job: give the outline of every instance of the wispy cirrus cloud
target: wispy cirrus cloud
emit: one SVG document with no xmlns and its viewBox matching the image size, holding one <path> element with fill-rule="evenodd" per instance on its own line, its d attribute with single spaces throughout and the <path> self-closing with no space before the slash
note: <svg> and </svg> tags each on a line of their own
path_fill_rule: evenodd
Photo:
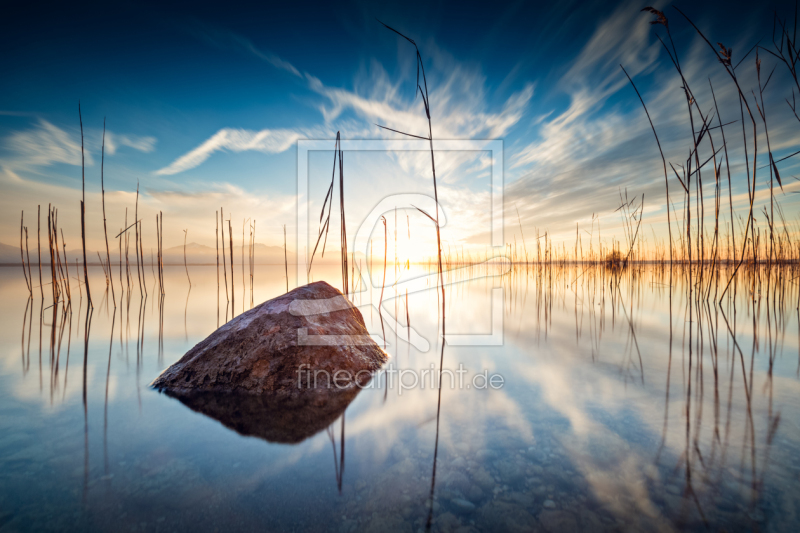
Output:
<svg viewBox="0 0 800 533">
<path fill-rule="evenodd" d="M 249 130 L 230 128 L 221 129 L 194 149 L 179 157 L 169 165 L 156 171 L 156 175 L 172 175 L 197 167 L 217 151 L 279 153 L 288 149 L 300 138 L 317 138 L 341 130 L 360 136 L 397 136 L 377 128 L 374 124 L 380 124 L 410 133 L 425 134 L 428 126 L 420 101 L 412 91 L 403 90 L 409 79 L 392 79 L 379 62 L 373 60 L 371 69 L 356 76 L 353 89 L 329 86 L 312 74 L 300 70 L 271 52 L 262 50 L 246 38 L 229 32 L 204 29 L 194 33 L 214 46 L 250 54 L 305 81 L 309 90 L 325 98 L 325 102 L 317 106 L 324 122 L 309 128 Z M 490 109 L 484 77 L 477 66 L 463 65 L 431 44 L 436 72 L 448 72 L 446 78 L 436 80 L 436 73 L 429 82 L 436 84 L 436 118 L 433 123 L 433 138 L 455 139 L 462 138 L 497 138 L 503 136 L 523 118 L 534 93 L 535 83 L 529 83 L 506 99 L 497 109 Z M 353 118 L 344 117 L 347 112 Z"/>
<path fill-rule="evenodd" d="M 47 166 L 56 163 L 63 163 L 71 165 L 81 165 L 81 149 L 80 140 L 74 140 L 68 133 L 47 121 L 41 118 L 34 128 L 24 131 L 13 132 L 6 139 L 6 144 L 9 150 L 13 153 L 15 158 L 28 165 Z M 89 151 L 84 149 L 86 165 L 91 165 L 93 161 Z"/>
<path fill-rule="evenodd" d="M 258 48 L 252 41 L 242 36 L 232 32 L 202 25 L 196 25 L 189 29 L 189 33 L 215 47 L 226 50 L 235 50 L 246 54 L 250 54 L 268 63 L 274 67 L 285 71 L 302 78 L 304 75 L 293 65 L 289 62 L 284 60 L 272 52 Z"/>
<path fill-rule="evenodd" d="M 530 81 L 522 89 L 509 96 L 501 106 L 493 108 L 489 103 L 490 95 L 486 87 L 486 79 L 479 67 L 462 64 L 431 44 L 432 55 L 430 71 L 437 73 L 429 75 L 429 85 L 437 88 L 432 92 L 433 138 L 453 139 L 466 138 L 497 138 L 506 135 L 521 119 L 527 111 L 536 85 Z M 369 72 L 364 73 L 356 79 L 353 89 L 327 86 L 321 80 L 306 74 L 310 89 L 326 98 L 329 104 L 318 106 L 326 122 L 332 122 L 348 111 L 369 123 L 376 123 L 409 133 L 423 136 L 427 135 L 428 122 L 421 101 L 413 91 L 407 90 L 412 83 L 412 79 L 400 78 L 392 79 L 379 62 L 374 61 Z M 448 73 L 440 79 L 439 72 Z M 397 136 L 393 132 L 384 134 L 390 136 Z"/>
<path fill-rule="evenodd" d="M 151 136 L 142 136 L 118 134 L 107 131 L 105 138 L 105 152 L 110 155 L 114 155 L 120 146 L 126 146 L 144 153 L 154 152 L 157 139 Z"/>
<path fill-rule="evenodd" d="M 650 25 L 631 1 L 619 6 L 607 19 L 600 23 L 594 33 L 559 82 L 557 87 L 570 95 L 570 104 L 564 111 L 542 122 L 539 138 L 518 151 L 513 160 L 513 167 L 562 165 L 566 163 L 574 167 L 576 151 L 585 154 L 597 154 L 596 150 L 613 143 L 614 133 L 606 128 L 611 121 L 615 127 L 625 126 L 616 120 L 618 113 L 614 111 L 600 111 L 609 98 L 627 85 L 627 80 L 622 73 L 619 65 L 624 64 L 630 75 L 634 76 L 653 66 L 658 57 L 660 44 L 653 42 Z M 590 148 L 585 143 L 593 143 Z"/>
<path fill-rule="evenodd" d="M 229 128 L 225 128 L 218 131 L 211 137 L 194 149 L 180 157 L 167 166 L 156 171 L 156 175 L 173 175 L 197 167 L 205 161 L 214 153 L 220 151 L 230 151 L 234 152 L 255 151 L 266 153 L 279 153 L 288 149 L 300 138 L 305 136 L 299 131 L 288 129 L 266 129 L 259 131 Z"/>
<path fill-rule="evenodd" d="M 10 167 L 21 168 L 42 167 L 60 163 L 76 166 L 81 166 L 81 141 L 79 132 L 68 132 L 42 118 L 30 129 L 13 132 L 5 138 L 5 147 L 11 156 L 4 160 Z M 105 139 L 105 155 L 114 155 L 120 147 L 125 146 L 144 153 L 148 153 L 154 150 L 157 141 L 155 137 L 113 133 L 106 130 Z M 101 137 L 98 131 L 85 132 L 83 154 L 86 166 L 94 166 L 93 154 L 100 150 Z"/>
</svg>

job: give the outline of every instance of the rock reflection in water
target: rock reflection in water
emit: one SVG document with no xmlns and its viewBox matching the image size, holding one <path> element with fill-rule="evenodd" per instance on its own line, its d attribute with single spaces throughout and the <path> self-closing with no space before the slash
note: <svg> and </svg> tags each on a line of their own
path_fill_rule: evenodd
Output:
<svg viewBox="0 0 800 533">
<path fill-rule="evenodd" d="M 292 396 L 271 394 L 254 395 L 250 394 L 222 393 L 167 394 L 177 399 L 190 408 L 218 421 L 228 428 L 244 436 L 254 436 L 270 442 L 288 444 L 297 444 L 327 428 L 341 416 L 360 390 L 357 386 L 342 390 L 305 391 L 301 394 Z"/>
</svg>

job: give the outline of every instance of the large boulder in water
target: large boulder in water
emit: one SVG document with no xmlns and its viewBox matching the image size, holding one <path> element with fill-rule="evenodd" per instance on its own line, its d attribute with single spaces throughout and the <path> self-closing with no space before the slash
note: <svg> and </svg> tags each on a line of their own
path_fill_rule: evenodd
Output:
<svg viewBox="0 0 800 533">
<path fill-rule="evenodd" d="M 286 294 L 268 301 L 232 319 L 190 350 L 177 362 L 163 372 L 151 385 L 155 388 L 175 396 L 205 391 L 212 392 L 266 394 L 289 397 L 310 389 L 347 389 L 369 380 L 372 372 L 380 368 L 388 357 L 368 334 L 362 315 L 341 292 L 323 281 L 297 288 Z"/>
</svg>

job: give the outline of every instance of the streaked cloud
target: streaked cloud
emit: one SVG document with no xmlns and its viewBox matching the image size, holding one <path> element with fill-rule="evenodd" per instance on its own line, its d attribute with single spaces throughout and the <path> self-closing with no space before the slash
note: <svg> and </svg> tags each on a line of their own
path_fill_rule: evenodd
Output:
<svg viewBox="0 0 800 533">
<path fill-rule="evenodd" d="M 287 129 L 278 129 L 274 130 L 266 129 L 259 131 L 229 128 L 223 128 L 196 148 L 180 157 L 167 166 L 156 171 L 156 175 L 173 175 L 196 167 L 204 162 L 214 153 L 220 151 L 242 152 L 247 151 L 257 151 L 265 153 L 279 153 L 289 149 L 300 138 L 304 136 L 298 131 Z"/>
<path fill-rule="evenodd" d="M 21 184 L 25 181 L 11 169 L 4 166 L 0 166 L 0 181 L 4 181 L 8 183 Z"/>
<path fill-rule="evenodd" d="M 189 32 L 207 43 L 217 48 L 231 50 L 235 50 L 242 53 L 250 54 L 266 62 L 274 67 L 285 71 L 298 77 L 303 77 L 300 71 L 289 62 L 282 59 L 272 52 L 258 48 L 252 41 L 238 34 L 225 30 L 210 27 L 203 25 L 196 25 L 189 30 Z"/>
<path fill-rule="evenodd" d="M 68 132 L 41 117 L 31 129 L 13 132 L 5 138 L 4 143 L 8 155 L 2 162 L 10 168 L 25 169 L 48 166 L 59 163 L 76 166 L 81 166 L 81 140 L 79 131 Z M 112 156 L 123 146 L 145 153 L 154 152 L 157 139 L 151 136 L 139 136 L 127 134 L 118 134 L 106 130 L 105 141 L 105 155 Z M 84 131 L 84 144 L 83 153 L 86 167 L 94 166 L 93 154 L 98 155 L 101 147 L 101 132 L 94 130 Z"/>
<path fill-rule="evenodd" d="M 279 153 L 289 149 L 298 139 L 320 137 L 341 130 L 349 129 L 349 134 L 359 136 L 397 136 L 397 134 L 380 130 L 374 123 L 425 136 L 428 125 L 419 99 L 402 88 L 410 82 L 405 79 L 392 80 L 379 62 L 373 61 L 371 70 L 356 77 L 353 90 L 329 86 L 309 73 L 302 73 L 292 65 L 271 53 L 261 51 L 250 41 L 234 34 L 223 32 L 203 32 L 202 37 L 216 46 L 240 48 L 280 69 L 285 70 L 305 80 L 310 90 L 325 97 L 329 103 L 318 106 L 324 122 L 310 127 L 293 129 L 266 129 L 258 131 L 230 128 L 223 128 L 197 147 L 178 158 L 169 165 L 156 171 L 156 175 L 172 175 L 197 167 L 217 151 Z M 501 108 L 490 110 L 484 78 L 478 67 L 465 66 L 443 52 L 435 48 L 434 61 L 442 72 L 448 73 L 444 80 L 439 80 L 436 92 L 436 118 L 433 122 L 434 138 L 456 139 L 461 138 L 501 138 L 523 118 L 534 93 L 535 84 L 529 83 L 506 99 Z M 348 112 L 352 113 L 354 120 L 343 116 Z M 361 122 L 362 126 L 354 126 L 353 121 Z M 426 165 L 426 159 L 422 156 L 420 163 Z"/>
<path fill-rule="evenodd" d="M 57 163 L 63 163 L 71 165 L 81 165 L 81 151 L 80 138 L 76 139 L 63 130 L 43 119 L 39 119 L 38 123 L 34 128 L 24 131 L 13 132 L 6 139 L 6 145 L 13 154 L 15 159 L 19 160 L 28 165 L 48 166 Z M 84 149 L 86 166 L 91 166 L 93 162 L 91 154 L 88 150 Z"/>
<path fill-rule="evenodd" d="M 157 139 L 151 136 L 137 136 L 133 135 L 117 134 L 107 131 L 105 137 L 105 152 L 109 155 L 114 155 L 120 146 L 124 146 L 129 147 L 144 153 L 154 152 Z"/>
</svg>

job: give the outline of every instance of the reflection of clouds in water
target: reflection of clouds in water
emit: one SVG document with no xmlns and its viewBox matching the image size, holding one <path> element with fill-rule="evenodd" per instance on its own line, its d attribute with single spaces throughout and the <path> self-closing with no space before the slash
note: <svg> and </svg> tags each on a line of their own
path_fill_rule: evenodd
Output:
<svg viewBox="0 0 800 533">
<path fill-rule="evenodd" d="M 500 500 L 507 510 L 525 509 L 541 521 L 543 502 L 552 497 L 559 512 L 575 513 L 583 527 L 592 520 L 623 519 L 627 528 L 677 530 L 683 518 L 690 527 L 701 526 L 693 499 L 685 493 L 686 411 L 689 398 L 689 454 L 693 488 L 712 525 L 731 518 L 745 525 L 753 502 L 752 470 L 760 483 L 755 510 L 767 505 L 786 513 L 768 518 L 777 526 L 789 524 L 794 516 L 785 505 L 797 488 L 798 399 L 796 322 L 787 319 L 769 341 L 764 305 L 756 317 L 758 340 L 751 366 L 754 315 L 742 304 L 736 316 L 737 339 L 744 355 L 735 352 L 723 321 L 712 314 L 719 353 L 715 378 L 707 313 L 689 323 L 684 280 L 676 276 L 672 306 L 673 340 L 671 364 L 669 357 L 669 301 L 663 278 L 649 268 L 637 273 L 634 284 L 625 273 L 620 290 L 641 349 L 644 384 L 639 378 L 639 360 L 630 336 L 630 326 L 607 284 L 588 271 L 579 281 L 576 296 L 568 286 L 583 269 L 555 272 L 552 283 L 517 271 L 503 278 L 483 279 L 448 287 L 448 333 L 488 332 L 491 285 L 505 286 L 506 337 L 504 347 L 445 347 L 445 368 L 456 369 L 461 362 L 471 376 L 484 370 L 503 375 L 506 384 L 501 390 L 443 390 L 436 489 L 441 508 L 434 517 L 456 514 L 450 496 L 466 480 L 482 480 L 482 495 L 474 498 L 476 520 Z M 189 413 L 187 409 L 144 388 L 156 374 L 216 328 L 216 267 L 190 267 L 194 287 L 187 311 L 188 341 L 184 341 L 185 271 L 167 268 L 164 362 L 156 362 L 157 305 L 146 305 L 145 346 L 137 383 L 136 340 L 138 293 L 133 294 L 130 319 L 117 316 L 109 390 L 109 452 L 116 483 L 125 475 L 112 462 L 119 449 L 150 450 L 155 446 L 176 456 L 197 454 L 195 470 L 215 472 L 202 482 L 207 490 L 220 478 L 227 488 L 223 499 L 244 500 L 288 479 L 293 490 L 327 498 L 321 491 L 337 492 L 331 442 L 324 431 L 292 447 L 243 438 L 214 422 Z M 363 390 L 346 410 L 343 505 L 349 506 L 347 515 L 377 512 L 384 496 L 393 511 L 404 509 L 404 491 L 422 501 L 429 490 L 435 432 L 436 389 L 390 390 L 384 401 L 383 376 L 376 376 L 376 388 Z M 68 399 L 48 406 L 47 367 L 43 367 L 45 393 L 38 392 L 38 304 L 34 307 L 30 370 L 20 378 L 20 336 L 26 290 L 17 270 L 18 282 L 1 285 L 0 290 L 22 305 L 0 310 L 9 327 L 1 332 L 0 364 L 5 394 L 32 404 L 49 421 L 54 413 L 80 414 L 84 311 L 73 317 Z M 111 316 L 99 307 L 93 317 L 88 370 L 90 449 L 96 443 L 92 415 L 102 408 Z M 436 339 L 437 292 L 431 290 L 411 296 L 411 323 L 430 339 Z M 438 349 L 422 354 L 388 334 L 394 367 L 408 369 L 438 368 Z M 283 265 L 256 270 L 256 303 L 284 292 Z M 741 357 L 750 388 L 755 435 L 751 435 Z M 49 361 L 49 327 L 44 327 L 42 361 Z M 771 447 L 766 440 L 778 413 L 781 417 Z M 770 346 L 776 347 L 771 381 L 768 375 Z M 341 427 L 339 418 L 331 425 L 338 446 Z M 136 383 L 141 387 L 142 415 L 138 414 Z M 688 346 L 690 324 L 693 329 L 691 367 Z M 67 337 L 62 342 L 61 368 L 63 372 Z M 405 310 L 401 299 L 398 311 L 404 324 Z M 102 287 L 102 275 L 97 268 L 96 286 Z M 738 299 L 747 295 L 740 285 Z"/>
<path fill-rule="evenodd" d="M 385 461 L 395 446 L 418 441 L 414 445 L 424 449 L 429 445 L 432 450 L 435 425 L 437 390 L 433 389 L 404 391 L 402 396 L 397 395 L 397 389 L 389 390 L 387 404 L 383 403 L 384 392 L 382 388 L 362 391 L 347 413 L 347 437 L 355 437 L 354 446 L 359 456 L 365 456 L 378 463 Z M 473 449 L 484 448 L 492 437 L 489 427 L 502 425 L 517 431 L 522 440 L 533 442 L 533 432 L 529 422 L 525 418 L 522 406 L 503 390 L 476 391 L 452 389 L 445 385 L 442 392 L 442 418 L 439 446 L 444 450 L 454 450 L 456 444 L 468 442 Z"/>
<path fill-rule="evenodd" d="M 772 387 L 779 393 L 769 394 L 764 348 L 756 349 L 755 368 L 760 370 L 753 379 L 752 409 L 756 435 L 753 442 L 747 413 L 748 403 L 744 389 L 738 351 L 731 359 L 731 344 L 719 342 L 719 378 L 714 383 L 714 353 L 710 351 L 710 338 L 704 338 L 702 356 L 698 356 L 698 324 L 706 334 L 707 316 L 695 323 L 691 368 L 685 329 L 674 328 L 668 420 L 664 421 L 668 356 L 668 337 L 664 328 L 670 316 L 656 304 L 657 296 L 635 301 L 632 318 L 641 345 L 646 384 L 642 386 L 625 380 L 626 351 L 632 350 L 623 316 L 617 308 L 617 326 L 609 328 L 609 309 L 606 313 L 598 357 L 610 362 L 594 363 L 591 335 L 570 336 L 568 331 L 580 331 L 574 324 L 580 320 L 598 320 L 598 316 L 570 316 L 571 309 L 556 308 L 547 327 L 552 330 L 539 356 L 516 365 L 513 372 L 540 390 L 547 409 L 558 413 L 569 421 L 570 429 L 554 436 L 590 485 L 594 494 L 619 516 L 641 518 L 640 527 L 662 527 L 667 529 L 655 498 L 673 498 L 669 505 L 679 505 L 681 517 L 691 520 L 697 506 L 690 494 L 675 486 L 684 484 L 687 439 L 693 479 L 692 487 L 708 513 L 709 498 L 718 497 L 717 481 L 739 467 L 740 458 L 750 461 L 751 446 L 755 446 L 753 457 L 756 478 L 770 477 L 777 483 L 787 482 L 776 457 L 769 461 L 768 434 L 776 412 L 788 405 L 795 405 L 800 384 L 791 377 L 772 377 Z M 524 318 L 513 342 L 522 353 L 535 339 L 540 325 L 533 314 L 526 325 Z M 692 384 L 689 437 L 686 433 L 687 391 Z M 735 475 L 737 488 L 755 481 L 745 472 Z M 658 441 L 648 446 L 666 430 L 665 450 L 657 457 Z M 674 476 L 663 480 L 657 466 L 675 469 Z M 798 430 L 792 427 L 789 439 L 796 442 Z M 684 326 L 684 319 L 676 312 L 672 319 Z M 673 309 L 684 309 L 677 294 Z M 748 336 L 746 321 L 738 342 Z M 715 436 L 715 431 L 724 432 L 724 437 Z M 610 416 L 613 423 L 601 423 Z"/>
<path fill-rule="evenodd" d="M 619 412 L 629 407 L 631 403 L 640 406 L 648 403 L 646 395 L 625 393 L 620 387 L 619 379 L 606 377 L 601 373 L 594 372 L 590 379 L 578 379 L 575 375 L 586 374 L 586 370 L 561 363 L 537 361 L 533 367 L 529 364 L 516 367 L 514 371 L 540 390 L 546 405 L 537 407 L 559 413 L 569 421 L 569 429 L 562 434 L 553 436 L 563 449 L 570 461 L 589 483 L 595 497 L 620 516 L 642 516 L 656 518 L 661 514 L 651 501 L 645 482 L 651 459 L 633 450 L 623 437 L 594 419 L 588 409 L 601 409 L 606 412 Z M 651 402 L 650 407 L 657 407 Z"/>
</svg>

